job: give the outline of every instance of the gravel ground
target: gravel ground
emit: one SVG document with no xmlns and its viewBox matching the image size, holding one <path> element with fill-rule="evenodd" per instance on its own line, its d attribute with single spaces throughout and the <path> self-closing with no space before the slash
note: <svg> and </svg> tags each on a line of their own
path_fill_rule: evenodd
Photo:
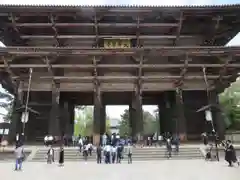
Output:
<svg viewBox="0 0 240 180">
<path fill-rule="evenodd" d="M 49 165 L 45 163 L 32 163 L 28 162 L 23 165 L 23 169 L 21 172 L 17 172 L 13 171 L 14 163 L 0 163 L 1 179 L 8 180 L 28 180 L 32 179 L 37 180 L 67 180 L 71 178 L 76 178 L 90 180 L 157 180 L 155 179 L 164 180 L 215 180 L 213 179 L 222 180 L 239 180 L 240 174 L 240 167 L 236 167 L 230 168 L 224 161 L 218 162 L 206 162 L 202 160 L 173 160 L 169 161 L 165 159 L 164 161 L 148 162 L 136 162 L 132 164 L 120 164 L 104 165 L 106 164 L 99 165 L 93 162 L 90 162 L 86 164 L 83 162 L 73 162 L 65 163 L 64 167 L 60 167 L 56 164 Z"/>
</svg>

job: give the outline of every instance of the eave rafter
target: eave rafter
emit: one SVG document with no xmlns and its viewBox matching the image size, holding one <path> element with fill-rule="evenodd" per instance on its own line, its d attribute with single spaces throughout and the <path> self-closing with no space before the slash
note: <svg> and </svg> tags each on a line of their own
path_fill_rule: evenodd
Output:
<svg viewBox="0 0 240 180">
<path fill-rule="evenodd" d="M 215 86 L 220 85 L 220 86 L 225 84 L 224 82 L 224 78 L 223 78 L 227 73 L 228 69 L 228 65 L 229 65 L 232 60 L 233 62 L 233 56 L 228 56 L 224 58 L 220 57 L 219 58 L 223 63 L 223 64 L 219 72 L 219 76 L 218 77 L 212 85 L 211 83 L 211 86 Z"/>
<path fill-rule="evenodd" d="M 186 73 L 187 75 L 188 64 L 190 60 L 187 54 L 184 61 L 184 64 L 182 68 L 181 69 L 180 73 L 180 77 L 175 83 L 176 87 L 180 87 L 184 84 L 184 80 Z"/>
<path fill-rule="evenodd" d="M 57 23 L 55 22 L 57 18 L 57 16 L 55 16 L 51 13 L 49 17 L 49 18 L 51 22 L 52 28 L 54 32 L 54 38 L 57 44 L 57 47 L 63 46 L 63 45 L 58 37 L 58 32 L 57 28 L 55 24 Z"/>
<path fill-rule="evenodd" d="M 17 24 L 16 21 L 20 18 L 18 18 L 12 13 L 10 13 L 9 19 L 10 19 L 12 23 L 12 27 L 15 31 L 16 32 L 17 32 L 20 37 L 20 32 L 16 24 Z"/>
<path fill-rule="evenodd" d="M 217 37 L 217 33 L 220 26 L 220 21 L 223 20 L 223 17 L 219 16 L 215 17 L 212 19 L 214 21 L 214 25 L 213 29 L 209 32 L 207 33 L 209 33 L 207 37 L 209 37 L 205 40 L 204 44 L 210 45 L 214 45 L 215 43 L 215 41 Z"/>
<path fill-rule="evenodd" d="M 184 18 L 183 12 L 180 12 L 179 20 L 176 36 L 176 38 L 173 43 L 173 46 L 177 46 L 178 45 L 181 33 L 182 27 L 183 22 Z"/>
<path fill-rule="evenodd" d="M 137 16 L 136 23 L 136 38 L 137 42 L 136 46 L 139 47 L 141 46 L 139 36 L 140 38 L 140 18 L 141 17 Z"/>
<path fill-rule="evenodd" d="M 52 84 L 54 88 L 57 88 L 57 81 L 55 79 L 55 74 L 52 67 L 51 63 L 48 57 L 46 56 L 42 59 L 43 61 L 47 66 L 48 71 L 52 80 L 52 83 L 54 84 Z"/>
</svg>

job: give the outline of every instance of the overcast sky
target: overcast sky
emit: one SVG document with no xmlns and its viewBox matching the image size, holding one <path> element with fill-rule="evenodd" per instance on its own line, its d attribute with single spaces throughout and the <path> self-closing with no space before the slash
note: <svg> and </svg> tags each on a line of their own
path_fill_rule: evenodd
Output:
<svg viewBox="0 0 240 180">
<path fill-rule="evenodd" d="M 56 5 L 87 5 L 134 5 L 186 5 L 206 5 L 227 4 L 233 4 L 240 3 L 240 0 L 165 0 L 167 1 L 159 0 L 89 0 L 85 2 L 79 3 L 82 1 L 76 0 L 43 0 L 39 1 L 27 0 L 0 0 L 0 4 L 26 4 L 51 5 L 49 4 Z M 127 108 L 129 107 L 125 106 L 117 106 L 119 107 L 113 106 L 108 106 L 106 110 L 108 115 L 111 117 L 119 118 L 123 111 Z M 238 35 L 227 45 L 240 45 L 240 35 Z M 149 111 L 152 113 L 156 108 L 156 106 L 144 106 L 144 109 Z M 4 113 L 4 111 L 0 109 L 0 113 Z M 0 89 L 1 91 L 1 86 Z"/>
</svg>

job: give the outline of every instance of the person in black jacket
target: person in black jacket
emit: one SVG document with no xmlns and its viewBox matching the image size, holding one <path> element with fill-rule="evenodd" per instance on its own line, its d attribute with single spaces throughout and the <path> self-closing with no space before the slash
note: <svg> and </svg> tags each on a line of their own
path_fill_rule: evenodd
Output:
<svg viewBox="0 0 240 180">
<path fill-rule="evenodd" d="M 64 164 L 64 149 L 63 144 L 60 148 L 59 157 L 59 166 L 63 166 Z"/>
<path fill-rule="evenodd" d="M 100 164 L 101 164 L 102 160 L 101 162 L 102 158 L 102 146 L 101 148 L 100 143 L 97 147 L 96 151 L 97 157 L 97 163 Z"/>
<path fill-rule="evenodd" d="M 228 163 L 230 167 L 234 165 L 232 164 L 238 161 L 237 160 L 235 149 L 232 144 L 230 140 L 227 140 L 225 147 L 225 159 Z M 239 166 L 239 161 L 238 164 Z"/>
</svg>

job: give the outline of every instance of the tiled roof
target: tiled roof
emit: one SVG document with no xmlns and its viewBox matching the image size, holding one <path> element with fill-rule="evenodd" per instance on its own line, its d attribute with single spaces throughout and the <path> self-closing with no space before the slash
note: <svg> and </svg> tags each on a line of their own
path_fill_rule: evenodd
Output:
<svg viewBox="0 0 240 180">
<path fill-rule="evenodd" d="M 231 4 L 213 5 L 184 5 L 180 6 L 174 5 L 173 6 L 169 5 L 170 6 L 166 5 L 55 5 L 33 4 L 0 4 L 0 7 L 3 8 L 15 8 L 19 7 L 36 8 L 71 8 L 69 9 L 74 8 L 171 8 L 188 9 L 195 8 L 199 9 L 206 8 L 240 8 L 240 4 Z"/>
</svg>

